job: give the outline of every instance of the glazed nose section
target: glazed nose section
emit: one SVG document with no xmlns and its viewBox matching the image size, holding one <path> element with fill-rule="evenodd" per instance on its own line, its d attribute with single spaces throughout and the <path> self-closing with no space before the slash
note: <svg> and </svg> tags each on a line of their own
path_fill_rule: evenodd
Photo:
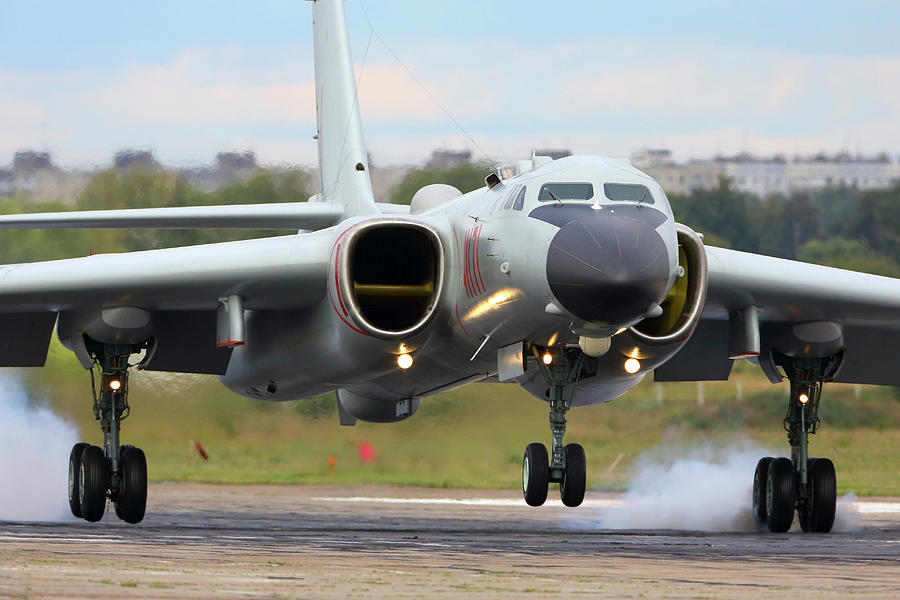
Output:
<svg viewBox="0 0 900 600">
<path fill-rule="evenodd" d="M 566 310 L 585 321 L 605 323 L 615 328 L 632 324 L 645 314 L 650 306 L 661 301 L 666 294 L 669 275 L 669 259 L 665 242 L 655 229 L 646 223 L 629 217 L 619 217 L 609 211 L 604 212 L 573 221 L 562 227 L 552 240 L 547 259 L 547 279 L 553 294 Z"/>
</svg>

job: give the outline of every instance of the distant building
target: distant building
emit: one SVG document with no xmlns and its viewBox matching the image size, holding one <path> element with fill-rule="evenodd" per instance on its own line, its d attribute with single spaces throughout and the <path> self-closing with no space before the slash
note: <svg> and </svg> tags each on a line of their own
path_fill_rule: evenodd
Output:
<svg viewBox="0 0 900 600">
<path fill-rule="evenodd" d="M 117 169 L 127 169 L 137 167 L 142 167 L 150 169 L 157 169 L 161 167 L 155 158 L 152 151 L 131 149 L 125 149 L 117 152 L 114 157 L 114 167 Z"/>
<path fill-rule="evenodd" d="M 254 151 L 246 151 L 244 152 L 221 152 L 216 155 L 216 169 L 220 171 L 237 171 L 247 169 L 256 170 L 258 165 Z"/>
<path fill-rule="evenodd" d="M 0 197 L 11 196 L 15 194 L 16 188 L 12 170 L 0 169 Z"/>
<path fill-rule="evenodd" d="M 636 150 L 631 153 L 631 163 L 636 167 L 640 169 L 655 167 L 665 166 L 674 164 L 671 151 L 667 149 L 655 149 L 645 148 Z"/>
<path fill-rule="evenodd" d="M 470 162 L 472 154 L 470 150 L 458 151 L 454 151 L 441 149 L 433 151 L 431 159 L 426 163 L 426 167 L 432 169 L 448 169 L 460 166 Z"/>
<path fill-rule="evenodd" d="M 17 175 L 23 175 L 32 174 L 38 171 L 45 170 L 50 170 L 55 168 L 52 162 L 49 152 L 27 150 L 15 152 L 13 162 L 13 172 Z"/>
<path fill-rule="evenodd" d="M 819 154 L 809 157 L 795 157 L 789 161 L 784 156 L 758 157 L 744 153 L 732 157 L 718 156 L 710 160 L 693 160 L 683 164 L 663 160 L 666 151 L 655 151 L 655 155 L 647 156 L 644 150 L 631 155 L 633 164 L 655 178 L 667 193 L 688 194 L 694 190 L 714 188 L 722 177 L 730 179 L 737 190 L 763 197 L 775 194 L 787 195 L 795 191 L 804 191 L 843 186 L 861 189 L 883 189 L 900 184 L 900 164 L 892 162 L 886 154 L 880 154 L 874 157 L 851 156 L 846 153 L 834 155 Z"/>
</svg>

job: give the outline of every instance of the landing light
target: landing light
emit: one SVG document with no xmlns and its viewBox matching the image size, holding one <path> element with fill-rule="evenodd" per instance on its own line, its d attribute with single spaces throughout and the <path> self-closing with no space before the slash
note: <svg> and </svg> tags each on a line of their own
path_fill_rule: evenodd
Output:
<svg viewBox="0 0 900 600">
<path fill-rule="evenodd" d="M 405 370 L 410 368 L 413 363 L 413 359 L 411 355 L 407 353 L 403 353 L 405 354 L 400 354 L 397 358 L 397 363 L 400 368 Z"/>
<path fill-rule="evenodd" d="M 801 393 L 798 399 L 800 403 L 805 405 L 809 401 L 809 397 L 806 393 Z"/>
<path fill-rule="evenodd" d="M 542 361 L 545 365 L 549 365 L 552 364 L 553 360 L 553 355 L 549 352 L 545 352 L 542 357 Z"/>
<path fill-rule="evenodd" d="M 640 361 L 634 358 L 630 358 L 625 361 L 624 366 L 625 371 L 629 374 L 635 374 L 640 370 L 641 366 Z"/>
<path fill-rule="evenodd" d="M 111 390 L 116 391 L 117 391 L 121 388 L 122 384 L 120 380 L 114 379 L 109 382 L 109 386 Z"/>
</svg>

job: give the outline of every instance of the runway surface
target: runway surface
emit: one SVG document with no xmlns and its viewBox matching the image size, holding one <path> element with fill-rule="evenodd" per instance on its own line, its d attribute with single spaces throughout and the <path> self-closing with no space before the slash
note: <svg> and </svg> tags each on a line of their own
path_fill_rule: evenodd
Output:
<svg viewBox="0 0 900 600">
<path fill-rule="evenodd" d="M 0 598 L 205 598 L 210 597 L 297 598 L 415 598 L 424 597 L 509 598 L 566 595 L 620 597 L 747 598 L 844 597 L 852 593 L 874 598 L 900 598 L 900 502 L 868 499 L 856 505 L 859 515 L 858 531 L 828 534 L 717 533 L 663 530 L 611 530 L 598 527 L 601 515 L 622 505 L 621 496 L 590 494 L 583 508 L 566 509 L 556 502 L 537 509 L 526 507 L 515 491 L 398 489 L 385 487 L 219 486 L 192 484 L 152 484 L 147 519 L 137 527 L 121 523 L 110 510 L 102 522 L 93 525 L 75 519 L 52 523 L 0 523 Z"/>
</svg>

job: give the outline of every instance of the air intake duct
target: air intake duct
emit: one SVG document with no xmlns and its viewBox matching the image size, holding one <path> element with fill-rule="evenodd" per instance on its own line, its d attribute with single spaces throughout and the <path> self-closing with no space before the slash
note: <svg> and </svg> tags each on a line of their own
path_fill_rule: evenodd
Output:
<svg viewBox="0 0 900 600">
<path fill-rule="evenodd" d="M 687 226 L 676 223 L 676 229 L 679 248 L 679 264 L 684 270 L 683 276 L 676 279 L 667 297 L 661 304 L 663 311 L 662 316 L 644 320 L 628 329 L 631 336 L 637 341 L 650 346 L 662 346 L 684 341 L 689 337 L 698 323 L 706 301 L 708 281 L 707 259 L 704 245 L 699 236 Z"/>
<path fill-rule="evenodd" d="M 394 219 L 363 223 L 353 228 L 342 241 L 338 266 L 340 294 L 352 319 L 361 330 L 378 338 L 394 340 L 409 338 L 423 329 L 432 318 L 437 308 L 443 284 L 444 260 L 442 243 L 436 231 L 423 223 Z"/>
</svg>

